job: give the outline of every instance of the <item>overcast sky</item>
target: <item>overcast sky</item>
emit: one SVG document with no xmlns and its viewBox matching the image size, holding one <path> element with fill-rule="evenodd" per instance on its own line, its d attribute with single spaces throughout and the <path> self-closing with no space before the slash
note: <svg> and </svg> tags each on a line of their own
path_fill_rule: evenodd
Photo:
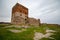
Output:
<svg viewBox="0 0 60 40">
<path fill-rule="evenodd" d="M 29 9 L 29 17 L 37 18 L 38 20 L 38 17 L 41 21 L 41 23 L 50 23 L 54 24 L 52 23 L 56 24 L 60 24 L 60 0 L 0 0 L 0 22 L 10 22 L 11 20 L 11 15 L 12 9 L 11 11 L 12 8 L 17 2 L 23 5 Z"/>
</svg>

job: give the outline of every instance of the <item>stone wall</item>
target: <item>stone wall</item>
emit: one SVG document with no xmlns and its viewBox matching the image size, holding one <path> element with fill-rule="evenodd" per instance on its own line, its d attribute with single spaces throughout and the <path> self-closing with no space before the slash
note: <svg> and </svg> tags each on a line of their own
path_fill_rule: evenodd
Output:
<svg viewBox="0 0 60 40">
<path fill-rule="evenodd" d="M 12 9 L 12 15 L 11 20 L 11 24 L 25 24 L 25 21 L 28 17 L 28 9 L 20 4 L 18 2 Z"/>
<path fill-rule="evenodd" d="M 28 18 L 28 22 L 30 25 L 39 26 L 40 24 L 40 20 L 38 19 L 32 18 Z"/>
</svg>

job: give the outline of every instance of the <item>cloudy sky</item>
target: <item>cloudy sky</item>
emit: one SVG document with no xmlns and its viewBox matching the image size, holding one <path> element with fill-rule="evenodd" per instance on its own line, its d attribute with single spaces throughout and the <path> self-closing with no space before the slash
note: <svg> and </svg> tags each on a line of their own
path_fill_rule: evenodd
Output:
<svg viewBox="0 0 60 40">
<path fill-rule="evenodd" d="M 56 24 L 60 24 L 60 0 L 0 0 L 0 22 L 10 22 L 11 20 L 11 15 L 12 9 L 11 11 L 12 8 L 17 2 L 23 5 L 29 9 L 29 17 L 37 18 L 38 20 L 38 17 L 41 21 L 41 23 L 50 23 L 54 24 L 52 23 Z"/>
</svg>

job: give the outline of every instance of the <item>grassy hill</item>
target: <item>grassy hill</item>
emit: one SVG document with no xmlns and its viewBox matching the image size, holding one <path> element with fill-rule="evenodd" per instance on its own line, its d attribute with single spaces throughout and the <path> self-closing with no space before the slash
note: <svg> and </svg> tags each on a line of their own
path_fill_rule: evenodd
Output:
<svg viewBox="0 0 60 40">
<path fill-rule="evenodd" d="M 51 35 L 52 38 L 53 38 L 55 39 L 46 38 L 43 37 L 43 38 L 39 40 L 60 40 L 60 26 L 58 25 L 50 25 L 44 24 L 38 27 L 32 26 L 31 26 L 28 28 L 17 28 L 11 25 L 12 24 L 6 24 L 8 25 L 4 24 L 0 24 L 0 40 L 34 40 L 34 38 L 35 34 L 34 36 L 35 32 L 43 33 L 45 36 L 46 32 L 47 29 L 56 31 L 56 32 L 52 33 L 56 35 Z M 10 30 L 18 30 L 20 31 L 16 33 L 14 32 L 8 30 Z M 12 26 L 13 27 L 8 27 L 8 26 Z M 23 31 L 22 32 L 22 30 L 23 30 Z"/>
</svg>

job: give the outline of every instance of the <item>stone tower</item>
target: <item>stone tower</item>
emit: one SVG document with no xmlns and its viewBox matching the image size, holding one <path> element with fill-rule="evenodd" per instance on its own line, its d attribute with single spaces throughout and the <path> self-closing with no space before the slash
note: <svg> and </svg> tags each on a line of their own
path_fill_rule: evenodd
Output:
<svg viewBox="0 0 60 40">
<path fill-rule="evenodd" d="M 18 3 L 17 2 L 15 6 L 13 6 L 12 11 L 11 24 L 26 24 L 27 23 L 28 13 L 28 8 L 25 7 Z"/>
</svg>

